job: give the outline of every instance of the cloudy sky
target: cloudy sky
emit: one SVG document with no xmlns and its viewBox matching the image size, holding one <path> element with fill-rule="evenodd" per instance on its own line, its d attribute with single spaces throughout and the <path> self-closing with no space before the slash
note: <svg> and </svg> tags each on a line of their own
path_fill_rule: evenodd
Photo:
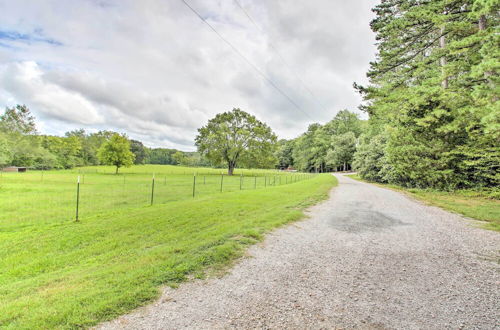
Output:
<svg viewBox="0 0 500 330">
<path fill-rule="evenodd" d="M 27 104 L 37 118 L 40 133 L 63 135 L 68 130 L 83 128 L 90 132 L 102 129 L 109 129 L 126 133 L 152 147 L 168 147 L 194 151 L 193 142 L 197 129 L 217 113 L 237 107 L 253 114 L 270 125 L 280 138 L 291 138 L 301 134 L 311 122 L 325 123 L 344 107 L 356 112 L 360 99 L 351 86 L 353 82 L 366 82 L 365 72 L 375 53 L 374 37 L 368 26 L 373 15 L 370 10 L 378 1 L 312 0 L 184 0 L 196 11 L 251 64 L 247 62 L 180 0 L 0 0 L 0 107 Z M 286 96 L 275 89 L 267 79 L 271 80 Z"/>
</svg>

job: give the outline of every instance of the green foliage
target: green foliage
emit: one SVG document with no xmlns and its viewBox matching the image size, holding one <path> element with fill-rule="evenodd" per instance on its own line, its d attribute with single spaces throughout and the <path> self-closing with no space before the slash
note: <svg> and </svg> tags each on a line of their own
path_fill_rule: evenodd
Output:
<svg viewBox="0 0 500 330">
<path fill-rule="evenodd" d="M 326 159 L 327 164 L 333 167 L 342 167 L 345 172 L 348 168 L 348 164 L 352 164 L 353 157 L 356 150 L 356 144 L 357 140 L 355 136 L 355 133 L 351 131 L 346 132 L 338 135 L 334 135 L 331 140 L 331 144 L 332 148 L 327 152 Z"/>
<path fill-rule="evenodd" d="M 316 124 L 310 125 L 307 131 L 299 137 L 293 141 L 293 149 L 292 153 L 293 165 L 300 170 L 307 171 L 323 172 L 350 168 L 355 149 L 355 145 L 358 137 L 361 133 L 364 125 L 357 115 L 347 110 L 340 110 L 332 120 L 324 125 Z"/>
<path fill-rule="evenodd" d="M 237 164 L 245 165 L 248 164 L 265 166 L 274 163 L 273 154 L 277 138 L 270 128 L 264 123 L 258 120 L 253 116 L 239 109 L 233 109 L 233 111 L 217 114 L 213 119 L 209 120 L 208 124 L 198 130 L 199 133 L 195 139 L 199 152 L 205 156 L 215 165 L 227 164 L 228 170 L 228 174 L 232 175 Z"/>
<path fill-rule="evenodd" d="M 187 159 L 188 159 L 184 153 L 180 151 L 176 151 L 172 156 L 172 158 L 175 162 L 176 164 L 185 165 L 183 166 L 188 165 L 187 163 Z"/>
<path fill-rule="evenodd" d="M 429 187 L 441 189 L 456 189 L 476 187 L 490 187 L 500 184 L 498 173 L 500 169 L 498 142 L 500 138 L 499 70 L 500 66 L 498 1 L 485 0 L 434 1 L 388 0 L 376 6 L 374 10 L 377 16 L 370 24 L 378 38 L 378 56 L 368 73 L 370 86 L 355 86 L 363 95 L 366 103 L 362 108 L 370 114 L 371 131 L 385 136 L 374 143 L 362 138 L 355 164 L 363 177 L 378 181 L 395 183 L 410 187 Z"/>
<path fill-rule="evenodd" d="M 324 125 L 324 129 L 328 134 L 332 136 L 336 135 L 340 135 L 352 132 L 355 137 L 359 137 L 362 132 L 362 121 L 358 117 L 358 115 L 349 111 L 344 109 L 337 113 L 333 120 Z"/>
<path fill-rule="evenodd" d="M 275 153 L 275 157 L 277 160 L 277 168 L 282 169 L 286 169 L 289 167 L 293 166 L 294 162 L 293 157 L 293 141 L 289 141 L 283 139 L 278 141 L 278 144 L 277 149 Z"/>
<path fill-rule="evenodd" d="M 27 107 L 19 105 L 12 108 L 6 108 L 4 114 L 0 116 L 0 167 L 9 165 L 30 167 L 36 169 L 66 169 L 81 166 L 97 165 L 101 164 L 98 155 L 98 149 L 117 132 L 106 130 L 88 134 L 84 129 L 73 130 L 65 133 L 64 137 L 41 135 L 37 135 L 34 118 Z M 134 164 L 182 164 L 188 166 L 210 166 L 209 161 L 197 152 L 184 152 L 173 149 L 151 148 L 144 146 L 142 142 L 135 140 L 130 140 L 130 151 L 135 155 Z M 181 153 L 182 162 L 176 162 L 172 155 L 177 152 Z M 272 160 L 261 161 L 258 165 L 273 166 Z"/>
<path fill-rule="evenodd" d="M 113 134 L 110 139 L 102 144 L 98 151 L 98 157 L 102 164 L 111 165 L 116 167 L 116 172 L 117 174 L 120 167 L 130 167 L 133 163 L 135 156 L 130 150 L 130 142 L 125 135 Z"/>
<path fill-rule="evenodd" d="M 51 161 L 52 157 L 46 155 L 43 160 L 38 162 L 42 168 L 63 168 L 65 169 L 74 167 L 84 165 L 81 161 L 81 158 L 78 157 L 82 148 L 81 141 L 77 136 L 72 135 L 67 137 L 47 136 L 40 136 L 41 146 L 47 151 L 54 156 L 55 162 Z"/>
<path fill-rule="evenodd" d="M 9 146 L 7 139 L 7 135 L 4 133 L 0 132 L 0 166 L 8 165 L 11 161 L 11 154 Z"/>
<path fill-rule="evenodd" d="M 144 146 L 142 142 L 135 140 L 131 139 L 130 142 L 130 150 L 134 155 L 135 156 L 134 160 L 134 164 L 138 165 L 139 164 L 144 164 L 148 154 L 147 148 Z"/>
<path fill-rule="evenodd" d="M 7 107 L 3 115 L 0 115 L 0 131 L 11 133 L 26 134 L 36 134 L 35 118 L 31 114 L 29 109 L 24 105 L 16 105 L 15 107 L 9 108 Z"/>
<path fill-rule="evenodd" d="M 370 137 L 366 136 L 362 136 L 361 141 L 354 156 L 353 167 L 361 177 L 371 181 L 382 182 L 388 182 L 389 178 L 385 176 L 392 172 L 388 170 L 389 166 L 385 157 L 385 153 L 386 137 L 381 134 Z"/>
<path fill-rule="evenodd" d="M 162 165 L 176 164 L 176 163 L 173 158 L 173 154 L 177 151 L 174 149 L 157 148 L 153 148 L 148 150 L 148 156 L 146 160 L 146 163 L 151 164 L 164 164 Z"/>
</svg>

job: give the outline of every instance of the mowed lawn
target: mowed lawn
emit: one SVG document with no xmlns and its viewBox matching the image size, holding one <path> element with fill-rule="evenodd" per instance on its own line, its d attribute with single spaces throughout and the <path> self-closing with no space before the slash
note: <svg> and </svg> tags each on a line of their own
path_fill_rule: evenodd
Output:
<svg viewBox="0 0 500 330">
<path fill-rule="evenodd" d="M 258 241 L 264 233 L 276 227 L 302 217 L 304 208 L 325 198 L 330 188 L 336 184 L 334 176 L 324 174 L 292 183 L 268 186 L 258 189 L 234 190 L 224 193 L 201 194 L 195 198 L 186 198 L 160 204 L 113 209 L 84 217 L 81 222 L 67 221 L 44 221 L 38 224 L 30 221 L 21 221 L 17 226 L 8 223 L 5 219 L 0 224 L 0 327 L 16 329 L 23 328 L 71 328 L 92 326 L 101 321 L 108 320 L 146 303 L 158 296 L 160 286 L 165 285 L 175 286 L 190 276 L 203 277 L 207 271 L 223 268 L 240 255 L 245 247 Z"/>
<path fill-rule="evenodd" d="M 442 191 L 419 189 L 410 189 L 392 185 L 380 185 L 386 187 L 404 192 L 415 198 L 425 202 L 431 205 L 437 206 L 449 211 L 461 214 L 474 219 L 485 221 L 483 227 L 491 230 L 500 231 L 500 200 L 488 196 L 487 194 L 480 191 L 462 190 L 450 192 Z M 363 181 L 358 175 L 348 175 L 349 177 Z"/>
</svg>

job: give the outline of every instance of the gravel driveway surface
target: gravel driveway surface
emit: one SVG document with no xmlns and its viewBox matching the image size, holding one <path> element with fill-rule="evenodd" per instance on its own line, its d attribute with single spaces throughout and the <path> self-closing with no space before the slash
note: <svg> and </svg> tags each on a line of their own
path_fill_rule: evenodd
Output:
<svg viewBox="0 0 500 330">
<path fill-rule="evenodd" d="M 203 329 L 226 328 L 349 329 L 500 329 L 500 269 L 499 262 L 500 234 L 475 227 L 476 223 L 434 207 L 426 206 L 399 193 L 338 175 L 340 183 L 327 201 L 311 208 L 307 219 L 274 231 L 261 243 L 248 249 L 249 258 L 244 258 L 224 277 L 182 284 L 178 289 L 166 289 L 157 302 L 99 327 L 106 329 Z"/>
</svg>

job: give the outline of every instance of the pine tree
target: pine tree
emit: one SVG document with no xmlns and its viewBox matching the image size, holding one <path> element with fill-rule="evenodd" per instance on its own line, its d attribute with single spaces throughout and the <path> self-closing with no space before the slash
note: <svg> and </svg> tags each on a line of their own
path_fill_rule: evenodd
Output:
<svg viewBox="0 0 500 330">
<path fill-rule="evenodd" d="M 368 73 L 370 86 L 356 86 L 368 103 L 362 108 L 370 114 L 370 122 L 383 128 L 387 142 L 384 146 L 384 160 L 389 163 L 392 174 L 383 176 L 407 186 L 434 187 L 446 189 L 479 186 L 493 186 L 499 183 L 499 166 L 500 152 L 495 147 L 499 140 L 498 74 L 499 70 L 498 1 L 484 0 L 429 0 L 425 1 L 409 0 L 385 0 L 373 10 L 378 16 L 370 23 L 378 39 L 378 56 Z"/>
</svg>

